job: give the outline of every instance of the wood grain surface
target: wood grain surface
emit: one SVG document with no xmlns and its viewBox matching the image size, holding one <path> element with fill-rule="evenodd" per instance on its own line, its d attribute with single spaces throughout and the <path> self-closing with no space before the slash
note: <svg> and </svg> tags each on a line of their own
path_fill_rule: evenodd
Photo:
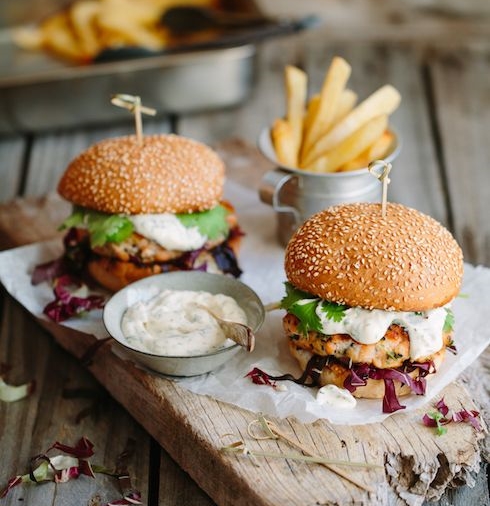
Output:
<svg viewBox="0 0 490 506">
<path fill-rule="evenodd" d="M 266 460 L 258 467 L 248 458 L 221 453 L 220 448 L 230 442 L 230 434 L 257 450 L 279 452 L 291 451 L 282 441 L 253 441 L 247 434 L 247 426 L 258 415 L 201 395 L 195 395 L 180 387 L 178 383 L 143 371 L 130 362 L 119 359 L 108 346 L 99 350 L 88 369 L 108 391 L 165 449 L 176 462 L 220 505 L 333 504 L 391 504 L 400 497 L 411 496 L 416 499 L 438 499 L 448 486 L 472 482 L 472 474 L 479 469 L 480 459 L 479 441 L 485 436 L 462 424 L 453 426 L 447 436 L 437 437 L 420 423 L 424 409 L 411 413 L 394 415 L 381 424 L 351 427 L 335 426 L 321 420 L 311 424 L 302 424 L 293 419 L 272 420 L 295 440 L 309 446 L 316 453 L 332 459 L 369 462 L 383 467 L 376 470 L 347 469 L 352 477 L 373 488 L 373 492 L 366 492 L 321 466 L 286 460 Z M 0 207 L 0 228 L 9 245 L 38 240 L 55 235 L 60 216 L 66 209 L 66 204 L 54 195 L 39 199 L 17 200 L 14 204 Z M 62 347 L 80 359 L 96 339 L 50 322 L 39 321 Z M 458 384 L 452 384 L 443 391 L 446 402 L 454 409 L 464 406 L 468 409 L 477 409 L 466 389 Z M 225 143 L 219 148 L 226 159 L 236 158 L 239 149 L 242 163 L 247 160 L 250 168 L 258 155 L 252 147 L 232 141 L 228 149 Z M 235 170 L 229 160 L 232 175 Z"/>
<path fill-rule="evenodd" d="M 82 433 L 97 444 L 94 462 L 111 466 L 130 436 L 138 442 L 129 470 L 146 504 L 164 506 L 228 504 L 429 505 L 428 499 L 439 497 L 438 506 L 490 505 L 486 469 L 490 454 L 488 435 L 482 440 L 466 427 L 458 427 L 451 438 L 430 437 L 417 419 L 401 414 L 369 429 L 333 427 L 321 422 L 304 426 L 292 420 L 275 422 L 285 431 L 324 454 L 375 460 L 384 466 L 384 471 L 355 471 L 356 476 L 375 486 L 376 493 L 362 493 L 322 467 L 286 461 L 263 461 L 257 469 L 246 459 L 218 452 L 228 431 L 246 439 L 246 426 L 254 414 L 185 392 L 176 384 L 142 373 L 104 349 L 87 371 L 78 360 L 91 339 L 83 335 L 68 335 L 55 328 L 44 329 L 5 293 L 1 293 L 0 363 L 9 365 L 8 380 L 15 385 L 34 378 L 39 382 L 35 394 L 20 403 L 0 403 L 0 487 L 11 476 L 26 469 L 29 458 L 45 449 L 57 439 L 72 444 Z M 284 113 L 283 66 L 293 62 L 309 72 L 311 91 L 317 90 L 332 55 L 345 56 L 353 66 L 352 86 L 363 97 L 385 82 L 392 82 L 402 93 L 402 105 L 393 116 L 393 124 L 402 137 L 402 151 L 395 163 L 388 197 L 417 208 L 446 224 L 462 245 L 466 261 L 490 266 L 490 228 L 487 209 L 490 198 L 488 79 L 490 60 L 488 1 L 476 0 L 461 2 L 449 0 L 302 0 L 259 0 L 262 7 L 272 14 L 295 15 L 317 12 L 324 23 L 316 30 L 261 44 L 257 52 L 255 84 L 246 103 L 239 107 L 145 121 L 145 132 L 177 132 L 217 146 L 234 178 L 257 188 L 262 174 L 270 167 L 253 147 L 262 128 Z M 97 139 L 133 132 L 132 121 L 121 124 L 31 133 L 0 138 L 0 203 L 0 248 L 6 248 L 58 234 L 56 227 L 68 208 L 53 195 L 57 180 L 72 157 Z M 96 482 L 82 479 L 62 486 L 19 487 L 1 502 L 9 506 L 21 504 L 65 506 L 102 504 L 120 494 L 112 479 L 98 476 Z M 488 424 L 490 417 L 490 349 L 445 392 L 447 401 L 472 407 L 472 398 Z M 288 447 L 272 441 L 256 443 L 258 448 L 288 451 Z M 66 389 L 84 390 L 85 394 L 66 399 Z M 77 416 L 88 409 L 89 414 L 78 422 Z M 485 460 L 478 473 L 478 458 Z"/>
</svg>

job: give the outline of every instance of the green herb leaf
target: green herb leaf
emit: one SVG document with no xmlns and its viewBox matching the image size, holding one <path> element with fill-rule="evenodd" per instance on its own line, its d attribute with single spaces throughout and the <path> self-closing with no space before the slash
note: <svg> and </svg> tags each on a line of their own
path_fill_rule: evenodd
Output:
<svg viewBox="0 0 490 506">
<path fill-rule="evenodd" d="M 333 302 L 327 301 L 322 301 L 321 308 L 322 312 L 326 314 L 327 318 L 335 322 L 340 322 L 345 316 L 345 310 L 348 309 L 348 306 L 339 304 Z"/>
<path fill-rule="evenodd" d="M 306 335 L 309 330 L 321 331 L 321 322 L 315 310 L 320 302 L 319 298 L 295 288 L 291 283 L 285 281 L 286 296 L 281 300 L 280 307 L 287 310 L 290 313 L 296 316 L 300 321 L 298 328 L 299 332 Z"/>
<path fill-rule="evenodd" d="M 309 302 L 304 299 L 290 306 L 288 311 L 294 315 L 300 320 L 300 324 L 298 326 L 298 331 L 304 335 L 306 335 L 311 330 L 321 332 L 322 328 L 320 320 L 316 313 L 316 309 L 319 303 L 319 299 L 314 299 Z"/>
<path fill-rule="evenodd" d="M 397 360 L 401 358 L 402 356 L 402 354 L 397 353 L 391 350 L 387 350 L 386 353 L 387 358 L 390 360 Z"/>
<path fill-rule="evenodd" d="M 443 435 L 447 433 L 447 427 L 443 426 L 440 420 L 444 419 L 444 415 L 438 411 L 434 411 L 436 412 L 431 412 L 427 414 L 428 417 L 432 419 L 436 422 L 436 428 L 435 428 L 437 435 Z"/>
<path fill-rule="evenodd" d="M 101 246 L 108 242 L 120 243 L 132 234 L 134 227 L 132 223 L 127 217 L 120 215 L 103 213 L 75 206 L 72 215 L 65 220 L 60 228 L 66 228 L 82 226 L 89 230 L 91 246 Z"/>
<path fill-rule="evenodd" d="M 99 213 L 91 213 L 88 219 L 87 227 L 90 233 L 92 246 L 101 246 L 108 242 L 119 243 L 131 235 L 134 229 L 132 222 L 126 217 L 118 215 L 110 215 Z"/>
<path fill-rule="evenodd" d="M 85 217 L 86 213 L 84 211 L 82 207 L 74 206 L 72 214 L 63 222 L 59 228 L 59 230 L 62 230 L 81 225 L 85 223 Z"/>
<path fill-rule="evenodd" d="M 197 227 L 200 233 L 212 240 L 226 236 L 229 230 L 229 226 L 226 219 L 228 212 L 223 206 L 219 205 L 209 210 L 200 212 L 185 214 L 177 214 L 176 216 L 185 227 L 190 228 Z"/>
<path fill-rule="evenodd" d="M 454 327 L 454 321 L 455 323 L 454 315 L 451 309 L 447 308 L 445 308 L 447 313 L 443 327 L 443 332 L 446 333 L 452 332 L 452 331 Z"/>
<path fill-rule="evenodd" d="M 280 308 L 284 309 L 288 311 L 290 307 L 300 300 L 308 299 L 312 299 L 319 300 L 318 298 L 306 292 L 300 290 L 296 288 L 289 282 L 285 282 L 286 296 L 281 300 L 280 304 Z"/>
</svg>

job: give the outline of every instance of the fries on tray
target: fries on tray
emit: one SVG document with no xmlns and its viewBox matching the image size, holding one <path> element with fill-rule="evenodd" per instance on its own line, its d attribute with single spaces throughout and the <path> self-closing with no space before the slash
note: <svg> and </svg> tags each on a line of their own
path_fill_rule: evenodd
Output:
<svg viewBox="0 0 490 506">
<path fill-rule="evenodd" d="M 103 49 L 125 46 L 134 46 L 157 50 L 165 48 L 169 45 L 171 37 L 166 29 L 159 22 L 163 12 L 168 8 L 182 3 L 210 7 L 214 5 L 212 0 L 120 0 L 74 0 L 68 7 L 49 16 L 35 26 L 20 27 L 13 32 L 13 40 L 20 47 L 30 50 L 45 50 L 63 59 L 79 63 L 91 62 Z"/>
</svg>

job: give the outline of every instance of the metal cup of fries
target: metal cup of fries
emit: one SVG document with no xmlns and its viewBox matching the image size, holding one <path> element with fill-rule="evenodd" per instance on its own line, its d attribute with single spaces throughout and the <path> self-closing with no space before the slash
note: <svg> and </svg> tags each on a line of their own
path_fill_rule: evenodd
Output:
<svg viewBox="0 0 490 506">
<path fill-rule="evenodd" d="M 264 129 L 259 138 L 259 147 L 262 153 L 270 160 L 277 163 L 278 167 L 264 174 L 259 191 L 260 198 L 263 202 L 272 206 L 277 214 L 277 236 L 280 243 L 285 246 L 296 229 L 313 214 L 333 205 L 354 202 L 380 202 L 382 195 L 382 184 L 365 168 L 341 172 L 321 173 L 311 172 L 278 164 L 270 138 L 270 129 Z M 392 162 L 399 153 L 401 145 L 397 133 L 392 130 L 393 136 L 392 144 L 383 159 L 387 162 Z"/>
<path fill-rule="evenodd" d="M 400 151 L 400 141 L 396 132 L 388 125 L 388 117 L 399 105 L 401 98 L 399 93 L 392 85 L 385 85 L 357 104 L 357 94 L 346 87 L 352 68 L 343 58 L 335 57 L 327 70 L 321 92 L 307 99 L 307 74 L 300 69 L 292 66 L 285 67 L 286 107 L 286 117 L 276 119 L 272 127 L 263 130 L 258 140 L 259 150 L 279 167 L 264 175 L 259 193 L 262 201 L 273 206 L 278 215 L 278 239 L 285 245 L 297 227 L 313 214 L 333 205 L 351 202 L 372 202 L 381 200 L 382 187 L 367 169 L 370 162 L 379 158 L 391 163 Z"/>
</svg>

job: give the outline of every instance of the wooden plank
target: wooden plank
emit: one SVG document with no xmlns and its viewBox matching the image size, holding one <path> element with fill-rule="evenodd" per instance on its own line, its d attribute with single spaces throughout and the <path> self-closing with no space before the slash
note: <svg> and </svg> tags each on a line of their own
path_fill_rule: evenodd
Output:
<svg viewBox="0 0 490 506">
<path fill-rule="evenodd" d="M 48 334 L 32 320 L 20 306 L 9 298 L 5 298 L 2 310 L 2 324 L 0 334 L 0 363 L 10 366 L 8 381 L 12 384 L 20 384 L 35 378 L 37 386 L 34 394 L 23 400 L 13 403 L 0 403 L 0 445 L 3 463 L 0 467 L 0 488 L 14 475 L 27 473 L 30 458 L 48 449 L 56 441 L 74 445 L 82 435 L 86 437 L 95 444 L 95 455 L 90 461 L 114 469 L 117 457 L 125 448 L 129 437 L 137 441 L 136 451 L 129 461 L 129 469 L 135 486 L 147 497 L 149 466 L 149 436 L 131 417 L 91 376 L 75 359 L 59 347 Z M 64 506 L 71 504 L 87 504 L 90 498 L 99 495 L 104 502 L 116 499 L 121 495 L 115 479 L 98 474 L 95 480 L 83 477 L 75 482 L 57 485 L 53 483 L 36 487 L 19 486 L 11 491 L 1 503 L 10 506 L 23 501 L 27 504 L 50 504 Z M 68 389 L 79 389 L 87 393 L 88 397 L 80 396 L 66 399 L 64 392 Z M 77 421 L 77 416 L 90 406 L 94 407 L 92 414 Z"/>
<path fill-rule="evenodd" d="M 283 0 L 279 3 L 275 0 L 256 0 L 262 10 L 272 15 L 289 16 L 300 16 L 313 13 L 319 16 L 322 21 L 322 26 L 312 37 L 320 38 L 319 33 L 323 34 L 325 39 L 350 43 L 363 40 L 380 41 L 439 42 L 443 41 L 454 42 L 454 35 L 457 34 L 459 43 L 487 38 L 490 30 L 489 12 L 490 8 L 485 0 L 405 0 L 401 2 L 397 0 L 348 0 L 331 0 L 327 2 L 323 0 Z"/>
<path fill-rule="evenodd" d="M 477 264 L 490 265 L 490 224 L 488 218 L 488 203 L 490 199 L 490 172 L 487 167 L 490 156 L 489 132 L 490 128 L 490 109 L 488 105 L 490 98 L 488 78 L 490 71 L 490 45 L 485 45 L 460 51 L 438 48 L 430 60 L 430 74 L 433 86 L 437 121 L 441 136 L 441 151 L 445 171 L 447 175 L 447 189 L 450 199 L 455 234 L 463 248 L 467 261 Z"/>
<path fill-rule="evenodd" d="M 116 400 L 122 404 L 217 503 L 225 505 L 255 504 L 259 505 L 320 503 L 343 504 L 358 502 L 365 504 L 394 504 L 398 497 L 408 492 L 419 502 L 423 497 L 438 498 L 449 484 L 460 484 L 470 479 L 469 473 L 477 469 L 479 462 L 478 440 L 483 436 L 464 424 L 452 427 L 450 437 L 437 438 L 419 422 L 423 411 L 395 415 L 381 424 L 353 427 L 334 426 L 324 421 L 318 421 L 312 424 L 301 424 L 292 419 L 274 421 L 294 438 L 313 447 L 319 453 L 334 458 L 364 460 L 387 466 L 385 470 L 348 471 L 376 490 L 369 496 L 323 468 L 298 462 L 267 460 L 258 469 L 247 459 L 223 454 L 219 449 L 230 441 L 230 434 L 257 449 L 267 451 L 289 451 L 288 446 L 276 441 L 251 441 L 247 434 L 247 426 L 256 414 L 184 390 L 175 382 L 150 374 L 119 358 L 108 348 L 101 348 L 89 369 Z M 60 344 L 76 357 L 80 357 L 95 340 L 90 336 L 70 331 L 54 323 L 42 322 Z M 470 409 L 474 405 L 465 390 L 454 383 L 442 393 L 450 405 L 463 405 Z M 19 216 L 16 221 L 21 228 L 24 218 Z M 438 482 L 437 475 L 446 477 Z"/>
</svg>

